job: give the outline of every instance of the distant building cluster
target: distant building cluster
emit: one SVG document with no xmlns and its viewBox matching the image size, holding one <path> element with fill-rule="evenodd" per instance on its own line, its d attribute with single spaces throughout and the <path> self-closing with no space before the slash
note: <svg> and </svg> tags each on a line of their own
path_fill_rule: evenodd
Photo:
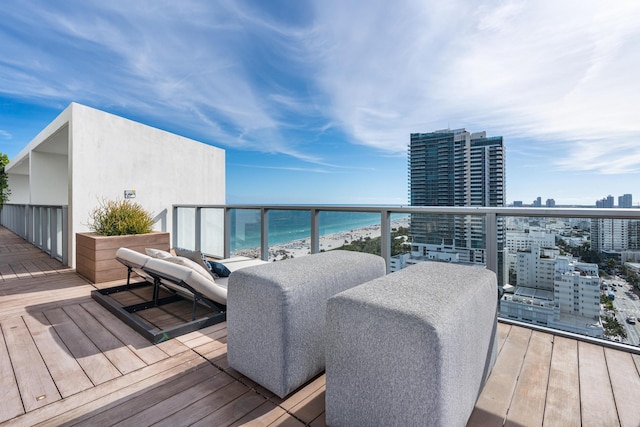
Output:
<svg viewBox="0 0 640 427">
<path fill-rule="evenodd" d="M 610 195 L 595 202 L 595 208 L 612 208 L 616 207 L 621 208 L 633 208 L 632 194 L 625 194 L 618 197 L 618 204 L 614 206 L 614 197 Z M 525 205 L 522 200 L 513 201 L 513 207 L 555 207 L 557 202 L 552 198 L 548 198 L 543 204 L 541 195 L 532 201 L 530 205 Z"/>
<path fill-rule="evenodd" d="M 552 198 L 547 198 L 543 206 L 542 199 L 542 197 L 538 196 L 529 206 L 534 207 L 555 207 L 556 203 L 554 199 Z M 513 207 L 523 207 L 525 206 L 523 202 L 524 201 L 514 201 L 513 203 Z"/>
<path fill-rule="evenodd" d="M 617 208 L 633 208 L 632 195 L 630 194 L 625 194 L 618 197 L 618 203 Z M 614 196 L 608 195 L 607 197 L 597 200 L 595 204 L 596 208 L 614 208 Z"/>
</svg>

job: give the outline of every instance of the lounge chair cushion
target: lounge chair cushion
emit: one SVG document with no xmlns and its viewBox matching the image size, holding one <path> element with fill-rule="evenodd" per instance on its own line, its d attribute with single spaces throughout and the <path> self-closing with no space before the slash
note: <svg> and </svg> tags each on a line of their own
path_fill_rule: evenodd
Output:
<svg viewBox="0 0 640 427">
<path fill-rule="evenodd" d="M 176 255 L 187 258 L 195 262 L 203 268 L 206 269 L 213 279 L 217 277 L 213 274 L 212 274 L 208 264 L 207 265 L 207 260 L 204 254 L 199 250 L 192 250 L 180 248 L 174 248 Z"/>
<path fill-rule="evenodd" d="M 214 281 L 208 269 L 203 268 L 202 266 L 188 258 L 180 256 L 173 256 L 164 260 L 189 268 L 195 272 L 201 275 L 206 279 L 210 281 Z"/>
<path fill-rule="evenodd" d="M 165 259 L 169 258 L 173 256 L 172 254 L 166 251 L 161 250 L 154 248 L 145 248 L 145 251 L 147 255 L 153 258 Z"/>
</svg>

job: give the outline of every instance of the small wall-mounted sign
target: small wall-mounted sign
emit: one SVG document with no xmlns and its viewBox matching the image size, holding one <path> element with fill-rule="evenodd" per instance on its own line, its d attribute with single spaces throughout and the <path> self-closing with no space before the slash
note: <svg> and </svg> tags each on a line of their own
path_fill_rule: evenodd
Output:
<svg viewBox="0 0 640 427">
<path fill-rule="evenodd" d="M 127 199 L 131 199 L 136 198 L 136 190 L 124 190 L 124 198 Z"/>
</svg>

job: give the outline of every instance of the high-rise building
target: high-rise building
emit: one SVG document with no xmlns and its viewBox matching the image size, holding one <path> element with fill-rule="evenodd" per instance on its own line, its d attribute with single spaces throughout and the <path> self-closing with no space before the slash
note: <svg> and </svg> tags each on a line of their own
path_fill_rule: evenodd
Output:
<svg viewBox="0 0 640 427">
<path fill-rule="evenodd" d="M 613 196 L 610 195 L 605 198 L 596 201 L 596 208 L 613 208 L 614 206 L 614 200 Z"/>
<path fill-rule="evenodd" d="M 428 133 L 414 133 L 410 134 L 409 159 L 409 195 L 412 206 L 481 206 L 500 207 L 505 206 L 505 153 L 502 136 L 487 137 L 485 132 L 472 133 L 462 129 L 451 130 L 447 129 Z M 455 252 L 460 262 L 486 263 L 486 243 L 485 220 L 483 216 L 465 215 L 433 215 L 415 214 L 411 219 L 412 253 L 426 253 L 431 250 L 441 252 Z M 498 276 L 501 283 L 502 267 L 503 258 L 501 252 L 504 245 L 504 229 L 499 222 L 498 227 L 499 271 Z"/>
<path fill-rule="evenodd" d="M 636 252 L 640 250 L 640 221 L 636 220 L 605 218 L 595 218 L 591 220 L 591 249 L 600 252 L 612 252 L 621 253 L 629 251 Z M 618 197 L 618 207 L 623 208 L 632 208 L 632 194 L 625 194 Z M 613 208 L 613 196 L 610 195 L 596 202 L 596 207 L 601 208 Z M 620 257 L 621 262 L 624 262 L 624 257 Z"/>
<path fill-rule="evenodd" d="M 632 195 L 630 194 L 625 194 L 623 195 L 618 197 L 618 204 L 619 208 L 632 208 Z"/>
</svg>

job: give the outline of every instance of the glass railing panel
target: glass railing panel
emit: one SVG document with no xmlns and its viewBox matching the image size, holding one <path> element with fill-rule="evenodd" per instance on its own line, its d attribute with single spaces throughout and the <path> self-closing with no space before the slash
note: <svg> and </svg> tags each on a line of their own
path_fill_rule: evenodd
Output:
<svg viewBox="0 0 640 427">
<path fill-rule="evenodd" d="M 201 218 L 200 248 L 203 253 L 219 258 L 224 258 L 224 208 L 202 208 L 200 212 Z"/>
<path fill-rule="evenodd" d="M 245 209 L 235 208 L 229 210 L 230 229 L 229 233 L 230 245 L 230 251 L 232 256 L 246 256 L 256 258 L 261 258 L 261 209 Z"/>
<path fill-rule="evenodd" d="M 411 256 L 411 237 L 410 233 L 411 221 L 411 215 L 407 214 L 402 214 L 392 213 L 390 216 L 390 251 L 389 270 L 390 272 L 397 271 L 406 267 L 407 263 Z"/>
<path fill-rule="evenodd" d="M 56 231 L 55 229 L 56 251 L 54 257 L 58 259 L 62 259 L 63 253 L 63 208 L 56 208 Z"/>
<path fill-rule="evenodd" d="M 37 247 L 42 248 L 42 222 L 41 207 L 34 207 L 34 213 L 33 217 L 34 221 L 34 243 Z"/>
<path fill-rule="evenodd" d="M 311 210 L 289 210 L 271 209 L 268 213 L 268 225 L 269 261 L 275 261 L 304 256 L 310 254 L 311 248 Z"/>
<path fill-rule="evenodd" d="M 487 252 L 486 218 L 482 215 L 425 214 L 417 213 L 410 216 L 409 236 L 411 244 L 411 258 L 406 261 L 408 265 L 424 261 L 434 261 L 486 266 L 489 254 Z M 498 256 L 498 281 L 501 286 L 503 282 L 500 265 L 503 260 L 499 251 Z"/>
<path fill-rule="evenodd" d="M 51 239 L 52 235 L 51 224 L 52 207 L 48 207 L 44 209 L 44 219 L 43 223 L 44 235 L 44 245 L 45 251 L 51 254 L 52 243 Z"/>
<path fill-rule="evenodd" d="M 196 208 L 190 207 L 178 207 L 175 211 L 177 218 L 173 220 L 177 222 L 174 226 L 177 232 L 174 238 L 175 242 L 174 243 L 175 247 L 193 250 L 196 250 Z"/>
<path fill-rule="evenodd" d="M 638 346 L 640 342 L 640 334 L 636 320 L 640 315 L 640 293 L 638 289 L 638 275 L 635 267 L 640 260 L 640 220 L 604 218 L 549 218 L 505 217 L 506 234 L 505 249 L 507 259 L 508 281 L 504 286 L 499 308 L 501 317 L 587 336 L 606 339 Z"/>
<path fill-rule="evenodd" d="M 319 214 L 319 220 L 320 236 L 319 247 L 320 251 L 327 251 L 339 249 L 371 253 L 379 255 L 381 250 L 380 241 L 381 230 L 380 219 L 380 213 L 362 212 L 328 211 L 321 211 Z"/>
</svg>

